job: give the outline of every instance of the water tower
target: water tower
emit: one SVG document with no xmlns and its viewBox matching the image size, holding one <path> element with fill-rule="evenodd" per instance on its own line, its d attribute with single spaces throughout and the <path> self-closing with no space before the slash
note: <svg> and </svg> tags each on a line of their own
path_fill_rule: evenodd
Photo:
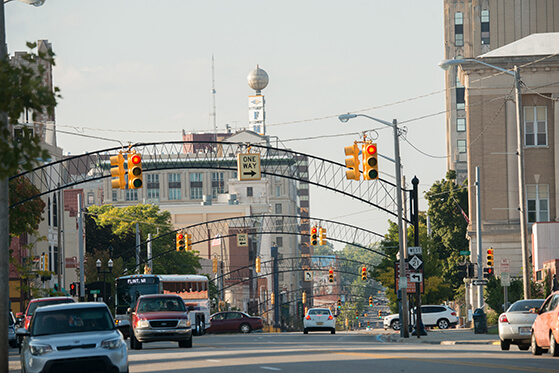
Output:
<svg viewBox="0 0 559 373">
<path fill-rule="evenodd" d="M 255 95 L 249 96 L 249 123 L 255 132 L 265 135 L 266 134 L 265 119 L 265 100 L 261 92 L 264 88 L 266 88 L 269 82 L 269 78 L 267 73 L 257 65 L 257 67 L 250 72 L 247 77 L 248 85 L 255 91 Z M 260 130 L 262 127 L 262 133 Z"/>
</svg>

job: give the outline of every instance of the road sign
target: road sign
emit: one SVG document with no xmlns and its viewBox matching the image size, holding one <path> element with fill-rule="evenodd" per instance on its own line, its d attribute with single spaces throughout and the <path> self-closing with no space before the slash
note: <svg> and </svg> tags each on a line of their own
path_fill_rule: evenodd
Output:
<svg viewBox="0 0 559 373">
<path fill-rule="evenodd" d="M 423 280 L 423 274 L 421 273 L 411 273 L 410 276 L 410 282 L 417 283 L 421 283 Z"/>
<path fill-rule="evenodd" d="M 412 267 L 413 268 L 417 270 L 423 263 L 423 262 L 419 257 L 414 255 L 409 261 L 409 263 Z"/>
<path fill-rule="evenodd" d="M 510 286 L 510 273 L 506 272 L 502 273 L 501 274 L 501 285 L 507 287 L 505 286 Z"/>
<path fill-rule="evenodd" d="M 423 274 L 423 270 L 421 269 L 414 271 L 411 269 L 407 261 L 405 264 L 405 276 L 407 281 L 406 293 L 411 294 L 416 294 L 416 283 L 412 282 L 410 279 L 411 274 L 415 273 L 419 273 Z M 395 282 L 397 285 L 400 277 L 400 265 L 399 261 L 395 261 L 394 265 L 394 274 Z M 419 282 L 420 288 L 420 292 L 424 294 L 424 286 L 423 281 Z"/>
<path fill-rule="evenodd" d="M 500 269 L 502 273 L 511 271 L 510 270 L 510 258 L 502 258 L 500 262 Z"/>
<path fill-rule="evenodd" d="M 244 233 L 240 233 L 238 234 L 237 235 L 237 246 L 244 247 L 248 246 L 248 234 Z"/>
<path fill-rule="evenodd" d="M 313 275 L 312 271 L 305 271 L 304 274 L 304 281 L 312 281 L 313 279 Z"/>
<path fill-rule="evenodd" d="M 460 251 L 460 255 L 462 255 L 466 256 L 471 255 L 471 251 Z"/>
<path fill-rule="evenodd" d="M 408 246 L 408 253 L 410 256 L 413 255 L 421 255 L 422 253 L 422 247 L 418 246 L 419 247 L 414 247 L 410 246 L 409 248 Z"/>
<path fill-rule="evenodd" d="M 260 153 L 241 153 L 237 155 L 237 170 L 238 180 L 242 181 L 245 180 L 261 180 L 261 170 Z"/>
<path fill-rule="evenodd" d="M 90 294 L 100 294 L 100 290 L 98 289 L 93 289 L 95 290 L 90 290 Z"/>
<path fill-rule="evenodd" d="M 487 285 L 488 281 L 488 280 L 483 279 L 481 280 L 473 280 L 472 283 L 474 286 Z"/>
</svg>

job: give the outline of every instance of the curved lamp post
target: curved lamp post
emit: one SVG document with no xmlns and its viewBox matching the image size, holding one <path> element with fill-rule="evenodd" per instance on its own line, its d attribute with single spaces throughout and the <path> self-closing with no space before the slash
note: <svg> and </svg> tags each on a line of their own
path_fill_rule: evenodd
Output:
<svg viewBox="0 0 559 373">
<path fill-rule="evenodd" d="M 526 192 L 525 194 L 524 160 L 523 133 L 522 118 L 521 81 L 518 68 L 515 64 L 513 71 L 507 70 L 502 68 L 477 59 L 456 59 L 452 60 L 443 60 L 438 64 L 443 70 L 447 70 L 452 66 L 470 62 L 480 64 L 514 77 L 515 83 L 516 115 L 517 139 L 518 171 L 519 203 L 522 262 L 524 299 L 531 299 L 530 288 L 529 268 L 530 264 L 528 260 L 529 257 L 527 239 Z M 478 269 L 481 268 L 479 261 L 478 263 Z"/>
<path fill-rule="evenodd" d="M 407 287 L 402 287 L 402 284 L 407 283 L 407 279 L 405 275 L 405 266 L 404 237 L 403 228 L 402 205 L 401 169 L 399 139 L 399 135 L 396 118 L 392 123 L 363 114 L 357 114 L 347 113 L 338 117 L 341 122 L 345 123 L 351 119 L 358 117 L 364 117 L 393 128 L 395 156 L 395 172 L 397 196 L 398 222 L 399 255 L 400 269 L 400 275 L 398 287 L 401 291 L 402 305 L 402 314 L 400 318 L 401 322 L 400 335 L 405 338 L 409 337 L 408 320 Z"/>
</svg>

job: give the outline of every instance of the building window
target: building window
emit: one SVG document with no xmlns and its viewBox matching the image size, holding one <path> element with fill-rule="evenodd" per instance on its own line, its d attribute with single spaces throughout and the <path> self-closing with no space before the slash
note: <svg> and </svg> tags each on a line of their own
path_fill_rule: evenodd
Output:
<svg viewBox="0 0 559 373">
<path fill-rule="evenodd" d="M 150 199 L 159 199 L 160 192 L 159 175 L 160 174 L 153 174 L 149 173 L 151 174 L 147 174 L 147 198 Z"/>
<path fill-rule="evenodd" d="M 462 132 L 466 131 L 466 119 L 464 118 L 457 118 L 456 123 L 456 128 L 457 132 Z"/>
<path fill-rule="evenodd" d="M 537 107 L 524 107 L 525 146 L 547 146 L 547 107 L 543 106 Z"/>
<path fill-rule="evenodd" d="M 253 195 L 253 187 L 247 187 L 247 197 L 252 197 Z"/>
<path fill-rule="evenodd" d="M 169 173 L 168 176 L 169 198 L 169 200 L 180 200 L 181 198 L 181 184 L 180 173 Z"/>
<path fill-rule="evenodd" d="M 50 228 L 51 224 L 51 203 L 50 196 L 47 200 L 47 209 L 48 225 Z"/>
<path fill-rule="evenodd" d="M 275 188 L 276 192 L 276 197 L 280 197 L 281 195 L 281 185 L 277 185 Z"/>
<path fill-rule="evenodd" d="M 466 153 L 467 148 L 466 147 L 466 140 L 457 140 L 457 149 L 459 153 Z"/>
<path fill-rule="evenodd" d="M 309 196 L 305 195 L 306 196 L 301 196 L 299 197 L 300 201 L 307 201 L 309 200 Z"/>
<path fill-rule="evenodd" d="M 125 200 L 128 201 L 137 201 L 138 199 L 138 191 L 134 189 L 127 189 L 126 192 Z"/>
<path fill-rule="evenodd" d="M 95 202 L 94 193 L 90 192 L 88 192 L 87 197 L 87 201 L 88 205 L 93 205 Z"/>
<path fill-rule="evenodd" d="M 211 173 L 212 183 L 212 198 L 217 199 L 218 194 L 223 194 L 224 192 L 224 173 L 222 172 L 213 172 Z"/>
<path fill-rule="evenodd" d="M 545 222 L 549 221 L 549 185 L 538 185 L 526 185 L 527 196 L 528 216 L 528 223 Z"/>
<path fill-rule="evenodd" d="M 463 87 L 458 87 L 455 89 L 456 95 L 456 109 L 465 109 L 465 88 Z"/>
<path fill-rule="evenodd" d="M 203 177 L 202 173 L 191 173 L 189 174 L 190 186 L 190 199 L 202 199 L 203 191 Z"/>
<path fill-rule="evenodd" d="M 278 236 L 277 238 L 276 236 L 276 243 L 277 247 L 283 247 L 283 237 Z"/>
<path fill-rule="evenodd" d="M 282 214 L 282 204 L 280 203 L 276 203 L 275 206 L 275 213 L 278 214 Z"/>
<path fill-rule="evenodd" d="M 463 14 L 459 12 L 455 14 L 455 47 L 459 47 L 464 45 L 463 24 Z"/>
<path fill-rule="evenodd" d="M 117 192 L 116 190 L 112 190 L 112 201 L 115 202 L 117 201 Z"/>
<path fill-rule="evenodd" d="M 57 227 L 58 225 L 58 208 L 57 197 L 55 194 L 53 197 L 53 201 L 52 214 L 53 218 L 52 222 L 54 227 Z"/>
<path fill-rule="evenodd" d="M 280 219 L 276 220 L 276 230 L 279 232 L 283 232 L 283 219 Z"/>
<path fill-rule="evenodd" d="M 481 13 L 481 44 L 484 45 L 489 45 L 490 43 L 490 37 L 489 30 L 490 32 L 489 21 L 489 10 L 482 10 Z"/>
</svg>

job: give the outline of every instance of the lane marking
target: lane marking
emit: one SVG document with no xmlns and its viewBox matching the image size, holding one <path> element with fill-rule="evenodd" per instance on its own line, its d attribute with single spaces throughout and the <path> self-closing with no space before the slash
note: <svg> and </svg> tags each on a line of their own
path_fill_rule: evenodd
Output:
<svg viewBox="0 0 559 373">
<path fill-rule="evenodd" d="M 223 362 L 221 360 L 209 359 L 208 359 L 205 361 L 212 362 Z"/>
<path fill-rule="evenodd" d="M 283 369 L 273 367 L 269 367 L 264 366 L 260 367 L 262 369 L 276 371 L 280 371 Z"/>
</svg>

